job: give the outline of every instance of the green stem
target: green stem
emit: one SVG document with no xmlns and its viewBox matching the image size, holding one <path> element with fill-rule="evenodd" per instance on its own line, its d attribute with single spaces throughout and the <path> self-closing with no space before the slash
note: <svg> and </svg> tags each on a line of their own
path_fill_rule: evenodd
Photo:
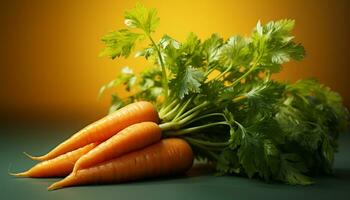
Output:
<svg viewBox="0 0 350 200">
<path fill-rule="evenodd" d="M 235 86 L 237 83 L 238 83 L 243 79 L 247 77 L 251 72 L 255 70 L 255 69 L 258 65 L 257 61 L 256 63 L 255 61 L 254 63 L 247 72 L 237 79 L 232 83 L 228 86 L 231 87 Z"/>
<path fill-rule="evenodd" d="M 180 126 L 182 126 L 186 125 L 189 121 L 196 117 L 197 117 L 197 115 L 201 113 L 201 110 L 198 110 L 196 111 L 190 115 L 184 118 L 177 122 L 182 125 Z"/>
<path fill-rule="evenodd" d="M 266 77 L 265 78 L 265 82 L 268 82 L 271 78 L 271 71 L 267 71 L 265 75 Z"/>
<path fill-rule="evenodd" d="M 162 131 L 162 132 L 170 130 L 175 130 L 179 128 L 179 123 L 177 122 L 166 122 L 168 123 L 163 123 L 159 125 L 159 126 Z"/>
<path fill-rule="evenodd" d="M 246 135 L 246 130 L 243 126 L 243 125 L 236 121 L 235 122 L 241 130 L 242 132 L 242 137 L 244 138 Z"/>
<path fill-rule="evenodd" d="M 223 76 L 232 69 L 232 66 L 229 67 L 224 71 L 218 75 L 215 79 L 216 80 L 217 80 Z"/>
<path fill-rule="evenodd" d="M 230 142 L 212 142 L 196 139 L 195 139 L 191 137 L 184 137 L 184 139 L 189 141 L 192 142 L 193 142 L 207 146 L 220 147 L 222 147 L 226 146 L 230 144 Z"/>
<path fill-rule="evenodd" d="M 219 156 L 213 152 L 209 150 L 208 149 L 208 148 L 201 144 L 194 141 L 190 142 L 192 141 L 187 140 L 188 142 L 194 146 L 195 146 L 205 151 L 206 152 L 212 157 L 216 160 L 220 159 L 219 158 Z"/>
<path fill-rule="evenodd" d="M 181 107 L 181 104 L 177 104 L 172 110 L 168 112 L 163 116 L 162 117 L 161 119 L 164 120 L 168 118 L 170 118 L 169 122 L 172 118 L 172 116 L 178 112 L 179 107 Z"/>
<path fill-rule="evenodd" d="M 184 114 L 183 113 L 193 98 L 193 96 L 189 98 L 184 105 L 185 106 L 182 106 L 180 110 L 174 118 L 174 121 L 178 120 L 176 119 L 178 118 L 182 115 L 180 114 Z"/>
<path fill-rule="evenodd" d="M 164 133 L 164 131 L 173 130 L 177 130 L 182 127 L 186 125 L 191 120 L 196 117 L 200 112 L 201 114 L 201 110 L 197 110 L 197 111 L 186 117 L 178 121 L 173 121 L 160 124 L 159 126 L 162 130 Z"/>
<path fill-rule="evenodd" d="M 223 116 L 224 118 L 224 114 L 220 113 L 209 113 L 211 114 L 207 114 L 196 118 L 186 123 L 185 125 L 190 124 L 194 122 L 207 117 L 216 116 Z"/>
<path fill-rule="evenodd" d="M 173 109 L 175 104 L 178 103 L 178 100 L 173 100 L 175 101 L 171 101 L 173 102 L 169 104 L 164 106 L 160 109 L 159 114 L 159 115 L 162 120 L 162 116 L 168 112 L 172 109 Z"/>
<path fill-rule="evenodd" d="M 204 77 L 206 77 L 212 72 L 216 69 L 214 67 L 210 69 L 205 73 Z"/>
<path fill-rule="evenodd" d="M 188 111 L 182 115 L 178 117 L 179 118 L 175 121 L 181 120 L 187 117 L 196 111 L 208 105 L 210 103 L 206 101 L 204 101 L 204 102 Z"/>
<path fill-rule="evenodd" d="M 204 125 L 200 126 L 193 127 L 179 130 L 178 131 L 174 131 L 166 133 L 167 136 L 178 136 L 187 134 L 191 133 L 195 133 L 206 128 L 219 125 L 230 125 L 226 122 L 225 121 L 221 122 L 217 122 Z"/>
<path fill-rule="evenodd" d="M 247 96 L 245 95 L 241 95 L 243 96 L 239 96 L 233 99 L 233 102 L 236 103 L 247 98 Z"/>
<path fill-rule="evenodd" d="M 167 77 L 166 70 L 160 50 L 158 46 L 154 41 L 152 37 L 148 34 L 147 35 L 148 37 L 154 46 L 156 50 L 158 55 L 158 59 L 159 59 L 162 70 L 162 86 L 164 90 L 165 100 L 166 101 L 168 97 L 168 82 Z"/>
</svg>

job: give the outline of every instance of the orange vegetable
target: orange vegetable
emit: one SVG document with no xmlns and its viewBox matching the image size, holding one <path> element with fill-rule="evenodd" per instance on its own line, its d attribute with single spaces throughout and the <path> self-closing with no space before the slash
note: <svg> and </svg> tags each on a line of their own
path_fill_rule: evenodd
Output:
<svg viewBox="0 0 350 200">
<path fill-rule="evenodd" d="M 56 157 L 67 152 L 74 150 L 88 144 L 95 142 L 102 142 L 111 137 L 117 133 L 121 130 L 133 124 L 147 121 L 158 122 L 158 114 L 156 109 L 151 103 L 143 101 L 133 103 L 126 106 L 89 125 L 80 131 L 76 133 L 68 139 L 56 147 L 47 154 L 42 156 L 37 157 L 28 155 L 32 159 L 41 161 L 51 159 Z"/>
<path fill-rule="evenodd" d="M 98 143 L 94 143 L 87 145 L 78 149 L 64 154 L 50 160 L 44 161 L 40 163 L 39 163 L 30 169 L 24 172 L 20 173 L 12 173 L 10 174 L 19 177 L 30 177 L 34 178 L 55 177 L 62 177 L 67 175 L 71 173 L 75 163 L 79 158 L 85 154 L 98 145 Z"/>
<path fill-rule="evenodd" d="M 161 130 L 157 124 L 153 122 L 143 122 L 141 123 L 134 124 L 124 129 L 101 144 L 88 153 L 82 156 L 75 164 L 73 172 L 75 172 L 80 169 L 90 167 L 102 162 L 115 158 L 135 150 L 143 148 L 152 144 L 160 140 L 161 138 Z"/>
<path fill-rule="evenodd" d="M 165 139 L 155 144 L 149 146 L 143 149 L 132 152 L 89 168 L 79 170 L 75 173 L 72 173 L 64 179 L 51 185 L 48 189 L 52 190 L 75 185 L 102 183 L 121 182 L 130 181 L 153 177 L 183 173 L 187 171 L 192 166 L 193 160 L 193 154 L 191 148 L 188 143 L 181 139 L 172 138 L 170 139 Z"/>
</svg>

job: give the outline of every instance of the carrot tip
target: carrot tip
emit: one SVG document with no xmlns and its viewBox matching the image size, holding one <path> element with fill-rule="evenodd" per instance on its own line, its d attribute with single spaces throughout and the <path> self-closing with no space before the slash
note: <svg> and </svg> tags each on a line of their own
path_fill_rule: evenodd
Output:
<svg viewBox="0 0 350 200">
<path fill-rule="evenodd" d="M 63 187 L 64 186 L 60 185 L 60 182 L 55 182 L 57 183 L 54 183 L 47 188 L 47 190 L 49 190 L 50 191 L 59 189 Z"/>
<path fill-rule="evenodd" d="M 28 175 L 28 173 L 26 172 L 16 173 L 8 172 L 8 174 L 13 176 L 20 177 L 27 177 Z"/>
<path fill-rule="evenodd" d="M 22 153 L 28 157 L 33 160 L 42 161 L 43 159 L 43 157 L 42 156 L 38 156 L 37 158 L 37 156 L 33 156 L 25 152 Z"/>
</svg>

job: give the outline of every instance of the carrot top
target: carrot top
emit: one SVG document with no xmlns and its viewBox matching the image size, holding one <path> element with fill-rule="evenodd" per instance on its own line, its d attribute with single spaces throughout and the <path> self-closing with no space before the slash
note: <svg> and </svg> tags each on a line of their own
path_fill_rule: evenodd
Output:
<svg viewBox="0 0 350 200">
<path fill-rule="evenodd" d="M 112 94 L 112 111 L 137 100 L 147 100 L 158 106 L 163 135 L 167 137 L 181 137 L 190 143 L 197 158 L 215 162 L 218 174 L 238 174 L 250 177 L 259 177 L 267 181 L 276 180 L 291 184 L 301 184 L 306 185 L 312 183 L 308 175 L 316 171 L 323 173 L 331 173 L 334 154 L 337 150 L 337 137 L 348 125 L 348 112 L 342 104 L 341 97 L 329 88 L 312 79 L 298 81 L 294 83 L 278 82 L 271 79 L 271 75 L 282 70 L 283 64 L 291 60 L 301 61 L 305 55 L 304 47 L 293 39 L 294 20 L 284 19 L 263 24 L 259 21 L 248 38 L 238 35 L 223 39 L 217 33 L 204 40 L 192 33 L 182 42 L 166 35 L 156 40 L 152 37 L 159 22 L 156 11 L 138 4 L 125 13 L 126 28 L 111 32 L 101 39 L 106 45 L 101 54 L 114 59 L 118 57 L 127 57 L 134 52 L 135 46 L 140 40 L 148 40 L 150 44 L 136 52 L 135 56 L 150 60 L 154 65 L 139 74 L 134 74 L 131 68 L 123 68 L 121 74 L 116 79 L 101 87 L 100 94 L 115 86 L 124 85 L 127 91 L 132 91 L 132 95 L 122 99 L 116 94 Z"/>
</svg>

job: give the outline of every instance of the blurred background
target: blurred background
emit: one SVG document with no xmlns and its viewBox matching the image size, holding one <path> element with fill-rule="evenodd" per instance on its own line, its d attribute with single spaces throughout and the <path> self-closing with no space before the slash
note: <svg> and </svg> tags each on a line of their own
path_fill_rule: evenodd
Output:
<svg viewBox="0 0 350 200">
<path fill-rule="evenodd" d="M 124 11 L 133 7 L 137 1 L 131 0 L 48 0 L 14 0 L 0 2 L 1 41 L 0 52 L 1 59 L 0 70 L 0 111 L 3 122 L 17 120 L 26 120 L 40 122 L 61 120 L 89 122 L 97 119 L 106 114 L 109 104 L 109 95 L 105 95 L 101 100 L 97 101 L 97 94 L 100 86 L 112 79 L 119 73 L 120 68 L 127 65 L 138 71 L 148 64 L 142 60 L 132 58 L 128 60 L 110 60 L 106 58 L 99 58 L 98 54 L 103 46 L 100 39 L 106 32 L 124 27 L 123 20 Z M 201 38 L 205 38 L 215 31 L 226 38 L 235 34 L 248 35 L 258 20 L 266 22 L 283 18 L 291 18 L 296 20 L 296 26 L 294 32 L 297 41 L 303 43 L 307 51 L 307 56 L 304 61 L 288 63 L 276 79 L 294 81 L 300 78 L 315 77 L 342 95 L 346 106 L 350 106 L 349 74 L 350 42 L 350 4 L 345 0 L 330 1 L 310 0 L 268 0 L 260 1 L 246 0 L 242 1 L 232 0 L 182 0 L 172 1 L 150 0 L 139 1 L 148 7 L 155 7 L 161 20 L 155 39 L 166 33 L 182 41 L 190 31 L 197 33 Z"/>
</svg>

